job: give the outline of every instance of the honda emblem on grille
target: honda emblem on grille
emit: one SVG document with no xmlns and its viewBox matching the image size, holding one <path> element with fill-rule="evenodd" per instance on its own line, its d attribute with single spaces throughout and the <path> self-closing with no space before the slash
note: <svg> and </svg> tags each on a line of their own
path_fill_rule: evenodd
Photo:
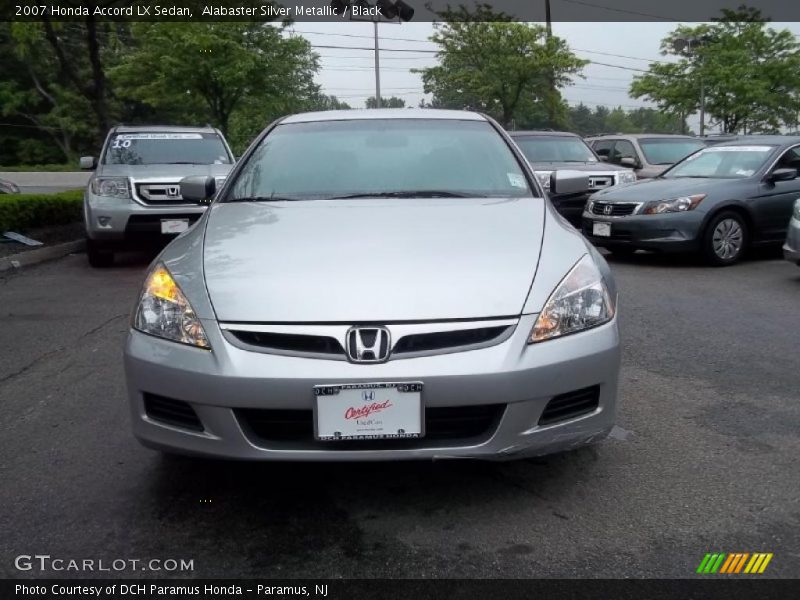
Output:
<svg viewBox="0 0 800 600">
<path fill-rule="evenodd" d="M 171 198 L 176 198 L 180 196 L 180 186 L 167 186 L 166 189 L 166 195 Z"/>
<path fill-rule="evenodd" d="M 605 206 L 603 210 L 603 214 L 608 215 L 609 215 L 612 213 L 612 209 L 613 209 L 612 205 L 609 204 Z"/>
<path fill-rule="evenodd" d="M 384 327 L 351 327 L 346 334 L 346 349 L 348 358 L 353 362 L 364 363 L 371 363 L 382 362 L 388 359 L 390 351 L 390 333 L 388 329 Z"/>
<path fill-rule="evenodd" d="M 363 391 L 362 392 L 362 397 L 363 401 L 368 402 L 374 402 L 375 398 L 375 394 L 374 390 L 365 390 Z"/>
</svg>

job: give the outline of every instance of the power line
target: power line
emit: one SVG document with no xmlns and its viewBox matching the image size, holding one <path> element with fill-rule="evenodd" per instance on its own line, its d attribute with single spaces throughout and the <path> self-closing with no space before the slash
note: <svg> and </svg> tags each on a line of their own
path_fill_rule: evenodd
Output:
<svg viewBox="0 0 800 600">
<path fill-rule="evenodd" d="M 581 5 L 619 13 L 622 13 L 651 18 L 660 20 L 677 22 L 677 20 L 672 18 L 635 11 L 610 7 L 591 3 L 581 0 L 560 0 L 564 2 Z"/>
</svg>

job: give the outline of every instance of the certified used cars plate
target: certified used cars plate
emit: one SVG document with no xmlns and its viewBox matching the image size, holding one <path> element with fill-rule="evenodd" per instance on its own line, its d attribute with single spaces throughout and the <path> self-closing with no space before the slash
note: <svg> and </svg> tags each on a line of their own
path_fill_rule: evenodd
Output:
<svg viewBox="0 0 800 600">
<path fill-rule="evenodd" d="M 592 232 L 594 236 L 610 237 L 611 233 L 611 223 L 595 222 L 593 226 Z"/>
<path fill-rule="evenodd" d="M 161 219 L 161 234 L 170 234 L 181 233 L 185 231 L 189 228 L 189 219 Z"/>
<path fill-rule="evenodd" d="M 422 382 L 404 382 L 400 383 L 364 383 L 333 385 L 319 385 L 314 387 L 315 399 L 315 432 L 317 439 L 326 441 L 418 438 L 424 435 L 423 407 L 421 394 L 423 386 Z"/>
</svg>

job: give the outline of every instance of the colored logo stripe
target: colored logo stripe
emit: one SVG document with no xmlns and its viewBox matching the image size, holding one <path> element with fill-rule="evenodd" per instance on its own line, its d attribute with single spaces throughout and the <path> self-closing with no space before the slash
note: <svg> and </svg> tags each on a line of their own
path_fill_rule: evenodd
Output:
<svg viewBox="0 0 800 600">
<path fill-rule="evenodd" d="M 721 553 L 706 553 L 696 571 L 699 574 L 737 574 L 741 573 L 750 574 L 760 574 L 764 572 L 767 566 L 773 557 L 772 553 Z"/>
</svg>

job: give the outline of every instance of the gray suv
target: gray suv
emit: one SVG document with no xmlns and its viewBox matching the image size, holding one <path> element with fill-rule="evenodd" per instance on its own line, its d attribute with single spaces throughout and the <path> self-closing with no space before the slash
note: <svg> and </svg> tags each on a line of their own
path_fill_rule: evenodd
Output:
<svg viewBox="0 0 800 600">
<path fill-rule="evenodd" d="M 542 131 L 512 131 L 508 133 L 525 156 L 539 182 L 548 192 L 551 201 L 558 212 L 574 225 L 580 227 L 581 217 L 589 195 L 595 191 L 618 184 L 635 182 L 637 178 L 630 169 L 614 167 L 603 163 L 579 135 L 573 133 L 544 130 Z M 589 190 L 571 194 L 555 194 L 550 188 L 550 177 L 557 170 L 581 171 L 589 179 Z"/>
<path fill-rule="evenodd" d="M 586 141 L 603 161 L 623 167 L 633 168 L 638 179 L 652 178 L 659 175 L 672 165 L 707 145 L 703 138 L 679 135 L 659 134 L 615 134 L 587 137 Z"/>
<path fill-rule="evenodd" d="M 81 168 L 95 170 L 87 185 L 84 197 L 84 219 L 89 263 L 97 268 L 112 265 L 116 250 L 156 243 L 161 244 L 189 228 L 206 209 L 206 205 L 183 199 L 180 193 L 180 182 L 184 177 L 196 175 L 215 177 L 218 186 L 226 177 L 234 162 L 234 157 L 220 130 L 209 127 L 140 126 L 118 126 L 111 129 L 103 146 L 99 162 L 93 157 L 81 157 Z"/>
</svg>

